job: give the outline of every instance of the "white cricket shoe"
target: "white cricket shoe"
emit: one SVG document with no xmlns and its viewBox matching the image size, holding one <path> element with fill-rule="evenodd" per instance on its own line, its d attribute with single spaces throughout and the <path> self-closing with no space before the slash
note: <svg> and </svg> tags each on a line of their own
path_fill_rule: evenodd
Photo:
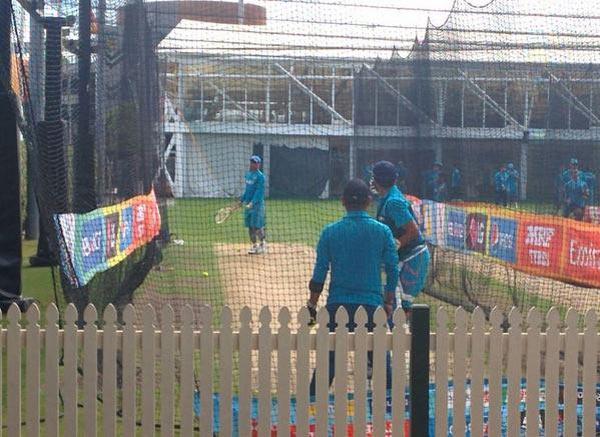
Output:
<svg viewBox="0 0 600 437">
<path fill-rule="evenodd" d="M 259 248 L 258 244 L 253 244 L 250 249 L 249 249 L 247 253 L 250 254 L 258 254 L 259 252 L 258 253 Z"/>
<path fill-rule="evenodd" d="M 256 249 L 254 253 L 257 254 L 263 254 L 267 253 L 267 248 L 266 243 L 263 242 L 258 245 L 257 245 Z"/>
</svg>

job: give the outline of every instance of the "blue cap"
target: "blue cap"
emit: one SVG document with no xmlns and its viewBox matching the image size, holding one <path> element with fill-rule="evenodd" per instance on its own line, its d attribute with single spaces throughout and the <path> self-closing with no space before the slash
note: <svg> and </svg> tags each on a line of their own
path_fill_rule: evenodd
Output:
<svg viewBox="0 0 600 437">
<path fill-rule="evenodd" d="M 385 187 L 393 185 L 397 177 L 397 170 L 395 165 L 388 161 L 379 161 L 374 165 L 373 170 L 373 176 L 376 182 Z"/>
<path fill-rule="evenodd" d="M 514 169 L 514 167 L 513 163 L 508 163 L 507 168 L 510 169 Z"/>
<path fill-rule="evenodd" d="M 250 157 L 250 161 L 256 163 L 260 164 L 262 161 L 260 157 L 256 155 L 254 155 Z"/>
<path fill-rule="evenodd" d="M 575 158 L 571 158 L 570 163 L 572 165 L 578 165 L 578 160 Z"/>
</svg>

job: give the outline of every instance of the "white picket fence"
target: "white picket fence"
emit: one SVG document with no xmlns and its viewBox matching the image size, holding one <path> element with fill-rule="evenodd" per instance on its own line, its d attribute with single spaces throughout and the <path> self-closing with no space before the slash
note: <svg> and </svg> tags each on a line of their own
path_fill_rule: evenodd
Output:
<svg viewBox="0 0 600 437">
<path fill-rule="evenodd" d="M 0 429 L 6 436 L 79 436 L 154 435 L 213 436 L 213 415 L 219 415 L 219 436 L 269 436 L 275 424 L 280 436 L 289 435 L 291 396 L 296 400 L 296 436 L 328 436 L 331 419 L 336 430 L 347 429 L 348 392 L 352 391 L 354 436 L 371 435 L 404 436 L 405 395 L 410 334 L 406 331 L 403 311 L 394 314 L 395 328 L 389 333 L 382 309 L 375 314 L 376 330 L 369 334 L 364 326 L 368 318 L 362 310 L 356 317 L 357 330 L 349 334 L 345 310 L 338 313 L 336 333 L 327 332 L 328 314 L 322 309 L 318 315 L 319 328 L 310 330 L 306 309 L 298 313 L 299 330 L 292 332 L 290 311 L 282 308 L 275 323 L 268 308 L 262 308 L 256 326 L 247 307 L 239 313 L 240 331 L 232 331 L 233 313 L 225 307 L 220 315 L 220 330 L 213 331 L 213 313 L 207 306 L 196 319 L 190 307 L 182 308 L 180 329 L 174 330 L 174 312 L 168 305 L 161 309 L 161 327 L 157 328 L 154 308 L 144 307 L 141 323 L 136 324 L 134 307 L 125 308 L 122 327 L 118 327 L 116 310 L 110 305 L 103 314 L 102 331 L 97 326 L 97 312 L 92 305 L 84 312 L 85 328 L 77 331 L 75 307 L 66 308 L 64 329 L 58 327 L 58 310 L 52 305 L 46 311 L 46 329 L 39 328 L 40 312 L 34 305 L 26 314 L 24 324 L 18 307 L 12 306 L 1 334 L 0 354 L 6 354 L 6 369 L 0 369 L 2 388 L 7 400 Z M 596 312 L 590 311 L 585 315 L 584 330 L 579 332 L 577 312 L 569 309 L 563 329 L 557 309 L 547 313 L 542 333 L 542 316 L 535 308 L 529 312 L 524 322 L 517 309 L 510 312 L 508 333 L 502 330 L 503 315 L 494 309 L 487 321 L 479 308 L 471 316 L 461 309 L 455 311 L 453 331 L 448 330 L 448 314 L 442 308 L 437 314 L 435 333 L 430 335 L 432 381 L 435 385 L 435 436 L 448 436 L 448 380 L 452 380 L 455 387 L 464 387 L 470 379 L 470 428 L 472 436 L 484 436 L 484 377 L 489 381 L 489 436 L 501 436 L 502 404 L 508 405 L 506 436 L 538 436 L 540 379 L 545 379 L 545 437 L 558 436 L 559 384 L 564 384 L 564 429 L 561 436 L 577 436 L 578 386 L 583 385 L 583 437 L 596 436 L 596 385 L 598 381 L 598 333 Z M 466 429 L 467 391 L 454 389 L 452 436 L 465 436 Z M 391 424 L 386 422 L 386 351 L 392 351 L 393 387 L 391 401 Z M 334 412 L 330 419 L 327 371 L 329 350 L 335 351 Z M 317 390 L 314 408 L 309 405 L 309 385 L 316 350 Z M 526 378 L 526 431 L 520 429 L 521 378 Z M 367 380 L 367 351 L 374 351 L 374 369 L 370 390 Z M 194 417 L 194 394 L 197 386 L 201 399 L 200 418 Z M 258 422 L 252 423 L 251 398 L 258 397 Z M 372 390 L 372 423 L 367 423 L 367 391 Z M 239 398 L 238 422 L 233 420 L 232 397 Z M 213 411 L 213 392 L 220 393 L 219 411 Z M 502 379 L 508 381 L 507 399 L 503 400 Z M 277 415 L 272 417 L 272 397 L 277 397 Z"/>
</svg>

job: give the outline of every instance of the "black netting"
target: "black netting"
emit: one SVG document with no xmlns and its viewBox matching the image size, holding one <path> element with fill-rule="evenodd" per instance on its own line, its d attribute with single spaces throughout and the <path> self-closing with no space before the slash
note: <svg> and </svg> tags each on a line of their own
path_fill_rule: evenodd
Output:
<svg viewBox="0 0 600 437">
<path fill-rule="evenodd" d="M 595 233 L 599 218 L 596 172 L 600 161 L 597 144 L 600 118 L 597 17 L 589 4 L 580 1 L 566 9 L 560 1 L 534 3 L 499 0 L 480 5 L 462 1 L 432 9 L 387 2 L 258 0 L 252 3 L 94 0 L 88 15 L 83 2 L 47 2 L 39 15 L 64 19 L 40 35 L 39 27 L 26 25 L 30 15 L 17 6 L 13 50 L 21 81 L 16 100 L 38 202 L 55 259 L 60 242 L 68 253 L 65 228 L 56 238 L 54 214 L 87 212 L 154 191 L 158 198 L 162 227 L 156 238 L 87 279 L 85 287 L 73 286 L 79 267 L 61 262 L 64 295 L 77 303 L 143 302 L 242 307 L 287 306 L 295 310 L 303 305 L 315 255 L 315 245 L 322 227 L 344 214 L 339 198 L 349 178 L 370 179 L 373 163 L 385 159 L 397 166 L 401 191 L 411 196 L 434 255 L 425 300 L 485 308 L 518 306 L 599 308 Z M 259 155 L 265 180 L 268 255 L 246 255 L 250 242 L 241 210 L 222 224 L 215 224 L 214 214 L 244 193 L 244 175 L 251 155 Z M 570 187 L 573 172 L 581 184 Z"/>
</svg>

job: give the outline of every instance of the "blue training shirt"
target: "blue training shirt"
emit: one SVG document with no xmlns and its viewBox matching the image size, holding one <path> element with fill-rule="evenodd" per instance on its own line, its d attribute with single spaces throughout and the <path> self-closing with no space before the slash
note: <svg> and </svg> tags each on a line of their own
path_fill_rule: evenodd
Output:
<svg viewBox="0 0 600 437">
<path fill-rule="evenodd" d="M 399 275 L 397 254 L 393 237 L 389 228 L 370 217 L 366 211 L 350 211 L 339 221 L 329 224 L 323 229 L 317 248 L 317 255 L 312 278 L 313 282 L 324 283 L 329 270 L 332 271 L 327 304 L 351 304 L 381 306 L 383 302 L 383 293 L 381 275 L 381 268 L 384 267 L 386 274 L 385 291 L 392 292 L 396 289 Z"/>
<path fill-rule="evenodd" d="M 410 221 L 415 222 L 418 229 L 418 224 L 414 215 L 411 204 L 396 186 L 392 186 L 384 198 L 379 201 L 377 212 L 377 219 L 388 226 L 392 232 L 393 236 L 397 238 L 401 237 L 405 232 L 404 228 Z M 405 246 L 400 248 L 399 255 L 401 259 L 409 254 L 412 249 L 417 246 L 426 243 L 419 229 L 418 237 Z"/>
<path fill-rule="evenodd" d="M 574 205 L 581 208 L 585 207 L 587 198 L 589 194 L 589 187 L 585 182 L 578 178 L 579 179 L 572 179 L 565 184 L 565 194 L 568 204 Z"/>
<path fill-rule="evenodd" d="M 248 203 L 251 202 L 255 205 L 264 202 L 265 184 L 265 178 L 263 174 L 259 169 L 255 171 L 248 171 L 245 175 L 245 190 L 240 200 L 244 203 Z"/>
</svg>

